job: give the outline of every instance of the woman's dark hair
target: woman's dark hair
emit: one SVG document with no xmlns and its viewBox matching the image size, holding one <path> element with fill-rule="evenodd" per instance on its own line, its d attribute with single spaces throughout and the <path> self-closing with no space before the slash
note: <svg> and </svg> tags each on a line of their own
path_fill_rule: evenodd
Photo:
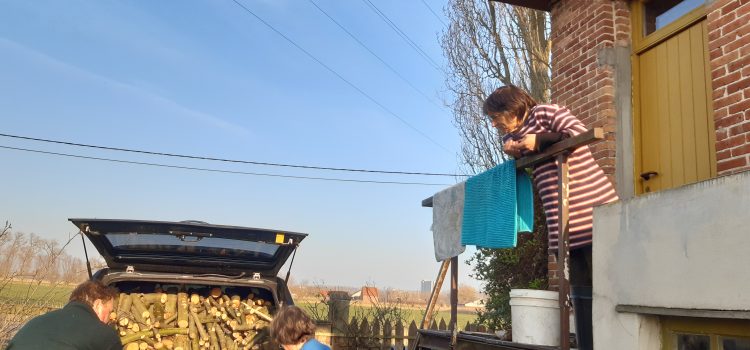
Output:
<svg viewBox="0 0 750 350">
<path fill-rule="evenodd" d="M 315 324 L 309 316 L 301 309 L 295 306 L 288 306 L 281 309 L 275 316 L 271 323 L 270 330 L 271 337 L 277 342 L 282 345 L 291 345 L 303 343 L 314 337 L 316 328 Z"/>
<path fill-rule="evenodd" d="M 507 85 L 497 89 L 484 101 L 483 108 L 483 113 L 491 118 L 499 115 L 506 118 L 514 117 L 520 119 L 538 103 L 525 91 L 513 85 Z"/>
<path fill-rule="evenodd" d="M 75 301 L 85 303 L 93 307 L 94 301 L 98 299 L 104 302 L 113 300 L 118 296 L 118 292 L 115 288 L 106 286 L 102 282 L 89 280 L 78 285 L 72 292 L 69 298 L 69 301 Z"/>
</svg>

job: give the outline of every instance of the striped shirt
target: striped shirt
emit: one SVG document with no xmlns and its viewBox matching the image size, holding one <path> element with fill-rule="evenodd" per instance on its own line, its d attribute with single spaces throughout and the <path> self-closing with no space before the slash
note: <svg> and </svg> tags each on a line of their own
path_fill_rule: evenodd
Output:
<svg viewBox="0 0 750 350">
<path fill-rule="evenodd" d="M 570 248 L 573 249 L 591 245 L 592 241 L 593 207 L 619 199 L 612 185 L 594 159 L 588 146 L 583 146 L 578 148 L 568 156 L 569 172 L 569 230 Z M 549 105 L 537 105 L 531 110 L 527 119 L 517 132 L 506 134 L 503 138 L 503 142 L 510 139 L 517 140 L 529 134 L 550 133 L 563 133 L 572 137 L 585 132 L 587 128 L 566 108 L 551 104 Z M 543 204 L 548 230 L 548 246 L 550 250 L 557 250 L 558 244 L 558 163 L 555 159 L 536 165 L 533 171 L 535 185 Z"/>
</svg>

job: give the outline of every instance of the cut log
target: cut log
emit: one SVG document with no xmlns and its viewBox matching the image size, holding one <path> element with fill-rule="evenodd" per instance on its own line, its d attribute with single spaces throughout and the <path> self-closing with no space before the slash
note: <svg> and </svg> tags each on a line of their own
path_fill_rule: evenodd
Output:
<svg viewBox="0 0 750 350">
<path fill-rule="evenodd" d="M 143 295 L 143 299 L 144 303 L 148 304 L 159 303 L 166 303 L 169 296 L 165 293 L 149 293 Z"/>
<path fill-rule="evenodd" d="M 164 321 L 165 305 L 160 302 L 153 304 L 153 306 L 152 321 L 154 325 L 154 327 L 161 328 L 164 323 Z"/>
<path fill-rule="evenodd" d="M 195 312 L 191 312 L 190 316 L 193 320 L 195 322 L 196 328 L 200 336 L 200 339 L 204 341 L 208 341 L 209 337 L 205 329 L 204 328 L 203 324 L 198 316 Z"/>
<path fill-rule="evenodd" d="M 177 323 L 179 328 L 188 328 L 189 324 L 188 319 L 188 300 L 187 293 L 179 292 L 177 298 L 178 296 L 177 315 Z"/>
<path fill-rule="evenodd" d="M 189 345 L 188 337 L 184 335 L 177 335 L 175 336 L 174 345 L 174 350 L 190 350 Z"/>
<path fill-rule="evenodd" d="M 135 315 L 139 322 L 146 323 L 146 320 L 149 318 L 150 314 L 144 303 L 142 301 L 140 297 L 136 295 L 131 295 L 131 298 L 134 317 Z"/>
<path fill-rule="evenodd" d="M 198 333 L 196 325 L 196 320 L 189 312 L 188 317 L 188 326 L 189 332 L 188 334 L 190 339 L 197 339 L 198 337 Z"/>
<path fill-rule="evenodd" d="M 169 319 L 172 315 L 176 315 L 177 305 L 177 295 L 173 294 L 167 294 L 167 300 L 165 304 L 164 317 Z"/>
<path fill-rule="evenodd" d="M 140 340 L 147 337 L 153 337 L 155 332 L 149 331 L 142 331 L 120 338 L 122 344 L 127 344 L 136 341 Z M 181 334 L 185 335 L 188 333 L 188 329 L 175 328 L 169 328 L 165 329 L 161 329 L 157 331 L 159 335 L 163 336 Z"/>
</svg>

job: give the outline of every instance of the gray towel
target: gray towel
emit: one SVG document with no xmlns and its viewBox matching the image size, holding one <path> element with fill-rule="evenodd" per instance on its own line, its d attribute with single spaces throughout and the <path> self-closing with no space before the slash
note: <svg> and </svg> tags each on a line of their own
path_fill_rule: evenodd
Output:
<svg viewBox="0 0 750 350">
<path fill-rule="evenodd" d="M 442 261 L 457 256 L 465 251 L 465 246 L 461 246 L 461 231 L 463 214 L 465 183 L 463 182 L 439 192 L 433 196 L 433 222 L 432 227 L 436 261 Z"/>
</svg>

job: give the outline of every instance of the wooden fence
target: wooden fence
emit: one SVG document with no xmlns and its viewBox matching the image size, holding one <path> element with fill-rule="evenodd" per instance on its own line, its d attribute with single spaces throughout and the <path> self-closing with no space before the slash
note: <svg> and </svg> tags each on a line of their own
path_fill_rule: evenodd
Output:
<svg viewBox="0 0 750 350">
<path fill-rule="evenodd" d="M 360 321 L 353 319 L 348 323 L 336 326 L 327 321 L 319 321 L 317 325 L 316 339 L 331 346 L 332 350 L 384 350 L 391 349 L 400 350 L 407 349 L 410 342 L 415 341 L 418 329 L 414 320 L 406 326 L 400 319 L 394 323 L 390 321 L 381 322 L 372 322 L 366 319 Z M 487 332 L 486 326 L 478 325 L 467 322 L 463 327 L 459 326 L 459 330 L 478 332 Z M 448 324 L 442 317 L 440 322 L 433 321 L 428 329 L 441 330 L 448 330 Z"/>
</svg>

